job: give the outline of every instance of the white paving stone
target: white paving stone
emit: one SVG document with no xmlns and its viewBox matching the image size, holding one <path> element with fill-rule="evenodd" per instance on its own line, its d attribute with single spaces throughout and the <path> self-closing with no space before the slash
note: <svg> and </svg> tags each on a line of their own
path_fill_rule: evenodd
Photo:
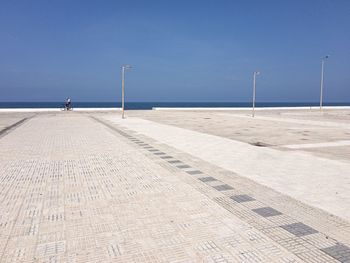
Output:
<svg viewBox="0 0 350 263">
<path fill-rule="evenodd" d="M 302 262 L 297 257 L 237 217 L 181 179 L 178 175 L 162 167 L 150 159 L 137 147 L 131 146 L 125 139 L 99 123 L 83 115 L 41 115 L 30 120 L 0 139 L 0 254 L 0 262 L 226 262 Z M 257 240 L 263 240 L 264 248 Z"/>
<path fill-rule="evenodd" d="M 116 116 L 106 116 L 105 118 L 121 126 L 145 135 L 170 146 L 214 164 L 237 173 L 292 197 L 309 205 L 322 209 L 349 221 L 350 219 L 350 164 L 339 160 L 332 160 L 301 152 L 287 152 L 269 148 L 258 147 L 245 143 L 225 138 L 154 122 L 137 118 L 129 118 L 122 120 Z"/>
</svg>

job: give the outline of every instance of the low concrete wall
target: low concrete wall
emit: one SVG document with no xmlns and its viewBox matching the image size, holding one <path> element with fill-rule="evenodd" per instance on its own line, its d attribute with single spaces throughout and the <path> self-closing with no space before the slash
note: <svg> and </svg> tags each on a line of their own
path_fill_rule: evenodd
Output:
<svg viewBox="0 0 350 263">
<path fill-rule="evenodd" d="M 190 108 L 192 107 L 184 108 L 180 107 L 176 108 L 158 107 L 153 107 L 152 110 L 159 110 L 180 111 L 241 111 L 243 110 L 248 111 L 252 111 L 252 107 L 196 107 Z M 319 109 L 319 106 L 312 106 L 308 107 L 256 107 L 255 110 L 308 110 L 315 109 L 313 110 Z M 350 106 L 324 106 L 323 109 L 350 109 Z"/>
<path fill-rule="evenodd" d="M 65 111 L 60 108 L 3 108 L 5 109 L 0 109 L 0 113 L 5 112 L 58 112 Z M 75 108 L 71 111 L 121 111 L 121 108 Z"/>
</svg>

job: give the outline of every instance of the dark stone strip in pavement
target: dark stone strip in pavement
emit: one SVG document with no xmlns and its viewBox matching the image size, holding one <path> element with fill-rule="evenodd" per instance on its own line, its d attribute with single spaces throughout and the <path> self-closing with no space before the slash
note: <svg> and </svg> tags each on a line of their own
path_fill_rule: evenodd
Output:
<svg viewBox="0 0 350 263">
<path fill-rule="evenodd" d="M 337 245 L 320 249 L 319 250 L 331 257 L 343 263 L 350 263 L 350 248 L 342 244 L 338 243 Z M 318 231 L 305 224 L 300 222 L 292 224 L 281 226 L 276 225 L 276 226 L 284 229 L 290 233 L 294 234 L 298 238 L 308 235 L 318 233 Z M 281 215 L 283 214 L 279 211 L 267 206 L 250 210 L 265 218 L 273 217 L 274 216 Z M 242 203 L 250 201 L 255 201 L 255 199 L 247 195 L 244 194 L 240 195 L 235 195 L 230 197 L 230 199 L 239 203 Z M 218 191 L 233 190 L 233 187 L 227 184 L 215 186 L 211 186 Z M 158 156 L 165 160 L 170 164 L 178 164 L 183 162 L 176 159 L 174 160 L 166 160 L 174 158 L 171 156 Z M 220 198 L 218 199 L 214 198 L 214 202 L 215 201 L 227 210 L 234 214 L 243 220 L 246 219 L 241 217 L 239 213 L 238 214 L 233 212 L 227 207 L 216 200 L 221 200 Z M 116 131 L 121 135 L 121 131 L 108 124 L 101 121 L 96 118 L 92 117 L 92 118 Z M 277 239 L 267 233 L 266 234 L 276 242 L 285 247 L 279 238 Z M 185 171 L 189 174 L 204 174 L 198 170 L 192 171 Z M 200 181 L 204 180 L 203 183 L 206 183 L 204 178 L 213 178 L 212 181 L 220 181 L 212 177 L 205 177 L 203 178 L 198 178 Z M 297 256 L 299 255 L 288 249 L 287 250 L 293 253 Z M 301 240 L 304 242 L 310 244 L 304 240 Z M 322 260 L 321 262 L 327 262 Z M 247 209 L 251 209 L 247 207 Z"/>
<path fill-rule="evenodd" d="M 304 224 L 300 222 L 296 223 L 290 224 L 289 225 L 285 225 L 279 226 L 282 228 L 298 237 L 318 233 L 318 231 L 309 226 Z"/>
<path fill-rule="evenodd" d="M 154 155 L 165 155 L 165 153 L 163 152 L 154 152 Z"/>
<path fill-rule="evenodd" d="M 260 215 L 260 216 L 267 217 L 281 215 L 282 213 L 276 210 L 271 207 L 264 207 L 260 208 L 252 209 L 252 211 Z"/>
<path fill-rule="evenodd" d="M 184 164 L 185 165 L 181 165 L 175 166 L 178 168 L 183 169 L 187 168 L 191 168 L 191 166 Z"/>
<path fill-rule="evenodd" d="M 217 181 L 218 180 L 213 177 L 202 177 L 197 179 L 203 182 Z"/>
<path fill-rule="evenodd" d="M 198 170 L 192 170 L 190 171 L 186 171 L 188 174 L 193 175 L 203 174 L 204 173 Z"/>
<path fill-rule="evenodd" d="M 6 127 L 0 131 L 0 138 L 1 138 L 8 134 L 17 128 L 26 121 L 32 118 L 33 116 L 29 117 L 27 117 L 22 119 L 15 123 L 11 125 Z"/>
<path fill-rule="evenodd" d="M 342 244 L 338 244 L 330 247 L 320 249 L 330 256 L 343 263 L 349 263 L 350 261 L 350 248 Z"/>
<path fill-rule="evenodd" d="M 154 152 L 158 152 L 160 150 L 156 149 L 150 149 L 147 151 Z"/>
<path fill-rule="evenodd" d="M 172 164 L 177 163 L 181 163 L 181 161 L 177 160 L 169 160 L 171 161 L 167 161 Z"/>
<path fill-rule="evenodd" d="M 118 133 L 121 135 L 125 136 L 125 132 L 121 131 L 113 126 L 113 125 L 110 124 L 101 120 L 100 119 L 93 116 L 90 116 L 90 118 L 105 126 Z M 131 138 L 133 139 L 129 139 L 132 141 L 133 141 L 135 137 Z M 136 140 L 138 140 L 137 138 Z"/>
<path fill-rule="evenodd" d="M 244 195 L 236 195 L 229 197 L 233 200 L 239 203 L 248 202 L 248 201 L 252 201 L 256 200 L 248 195 L 242 194 Z"/>
<path fill-rule="evenodd" d="M 160 158 L 165 159 L 171 159 L 174 157 L 167 155 L 165 156 L 160 156 Z"/>
<path fill-rule="evenodd" d="M 227 184 L 223 184 L 223 185 L 214 186 L 212 187 L 219 191 L 233 190 L 233 187 Z"/>
</svg>

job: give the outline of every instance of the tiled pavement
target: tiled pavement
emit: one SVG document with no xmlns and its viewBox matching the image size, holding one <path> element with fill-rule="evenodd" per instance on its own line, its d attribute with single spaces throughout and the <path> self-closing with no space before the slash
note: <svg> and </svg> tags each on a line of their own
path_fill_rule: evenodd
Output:
<svg viewBox="0 0 350 263">
<path fill-rule="evenodd" d="M 284 150 L 271 147 L 260 147 L 221 136 L 209 134 L 204 131 L 194 131 L 190 129 L 180 127 L 176 124 L 172 125 L 162 124 L 160 120 L 151 121 L 140 118 L 131 117 L 123 120 L 115 115 L 106 115 L 102 117 L 115 124 L 153 139 L 192 156 L 237 174 L 289 196 L 310 206 L 324 210 L 345 220 L 350 221 L 350 179 L 348 175 L 350 170 L 350 161 L 326 158 L 313 155 L 305 152 Z M 216 131 L 226 131 L 231 129 L 226 124 L 214 123 Z M 182 112 L 184 121 L 188 123 L 188 115 Z M 334 140 L 331 132 L 329 140 Z M 165 119 L 168 114 L 166 112 L 162 118 Z M 264 135 L 270 134 L 268 128 Z M 210 117 L 215 117 L 211 113 L 207 113 Z M 235 118 L 232 122 L 236 122 Z"/>
<path fill-rule="evenodd" d="M 30 116 L 21 116 L 23 117 L 7 118 L 0 118 L 0 139 L 3 135 L 4 136 L 12 130 L 16 128 L 22 124 L 26 121 L 32 117 Z"/>
<path fill-rule="evenodd" d="M 39 116 L 30 120 L 0 139 L 0 252 L 1 262 L 349 262 L 349 224 L 329 214 L 318 221 L 321 225 L 314 221 L 316 214 L 327 215 L 251 182 L 245 189 L 245 181 L 238 183 L 242 179 L 233 175 L 227 176 L 224 171 L 213 169 L 204 162 L 170 148 L 144 136 L 140 136 L 109 123 L 101 123 L 101 119 L 92 119 L 82 115 L 64 115 L 58 116 Z M 292 211 L 281 208 L 287 200 L 296 208 Z"/>
<path fill-rule="evenodd" d="M 335 258 L 334 251 L 342 251 L 338 253 L 344 255 L 340 262 L 346 262 L 350 259 L 345 256 L 349 252 L 348 247 L 350 243 L 350 224 L 342 219 L 318 209 L 308 206 L 288 197 L 255 183 L 248 179 L 239 176 L 230 172 L 197 159 L 183 152 L 177 150 L 138 133 L 136 137 L 140 138 L 144 141 L 153 142 L 160 151 L 169 153 L 171 158 L 166 159 L 168 163 L 189 163 L 193 168 L 183 170 L 188 174 L 195 174 L 197 179 L 208 184 L 215 189 L 224 191 L 225 195 L 235 202 L 229 202 L 227 198 L 218 198 L 215 194 L 213 199 L 240 218 L 249 223 L 289 250 L 306 262 L 333 262 L 328 256 Z M 249 192 L 259 197 L 260 202 L 246 194 L 241 194 L 245 192 Z M 284 214 L 271 207 L 267 207 L 266 203 L 273 205 L 284 211 Z M 299 221 L 304 221 L 319 229 L 322 233 Z M 237 208 L 238 203 L 244 203 L 247 209 Z M 261 220 L 263 216 L 271 221 L 268 225 L 266 221 Z M 210 196 L 202 187 L 196 188 Z M 134 131 L 128 130 L 122 133 L 132 134 Z M 194 170 L 197 166 L 206 172 Z M 145 143 L 137 139 L 132 139 L 132 141 L 136 140 L 136 143 Z M 252 212 L 256 213 L 261 217 L 251 216 Z M 285 235 L 285 231 L 289 232 L 292 236 Z M 223 182 L 232 182 L 231 186 Z M 320 249 L 328 255 L 320 253 Z M 347 246 L 342 245 L 341 242 L 347 244 Z M 215 178 L 208 175 L 215 175 Z M 119 132 L 123 128 L 119 127 Z M 112 123 L 108 124 L 111 128 Z M 334 247 L 329 245 L 336 244 Z M 152 146 L 147 146 L 148 149 Z"/>
</svg>

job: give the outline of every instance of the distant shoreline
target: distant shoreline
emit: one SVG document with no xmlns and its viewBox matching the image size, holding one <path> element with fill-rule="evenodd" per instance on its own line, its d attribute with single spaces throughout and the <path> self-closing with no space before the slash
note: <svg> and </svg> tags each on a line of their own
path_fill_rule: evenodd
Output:
<svg viewBox="0 0 350 263">
<path fill-rule="evenodd" d="M 195 109 L 203 108 L 208 109 L 229 108 L 229 109 L 236 108 L 251 108 L 251 102 L 126 102 L 125 107 L 126 110 L 143 110 L 162 109 L 166 108 L 171 109 L 180 109 L 189 108 Z M 40 109 L 59 110 L 64 108 L 63 102 L 0 102 L 0 109 Z M 284 108 L 288 107 L 292 108 L 301 107 L 307 108 L 320 106 L 317 102 L 256 102 L 256 108 Z M 112 110 L 117 108 L 121 108 L 121 102 L 75 102 L 73 99 L 73 109 L 79 109 L 108 109 Z M 350 102 L 326 102 L 323 106 L 339 107 L 350 106 Z"/>
<path fill-rule="evenodd" d="M 0 108 L 0 113 L 5 113 L 24 112 L 64 112 L 64 109 L 62 108 Z M 122 109 L 120 108 L 75 108 L 71 111 L 119 111 Z"/>
<path fill-rule="evenodd" d="M 173 108 L 167 107 L 154 107 L 151 109 L 146 109 L 147 110 L 168 111 L 250 111 L 253 109 L 250 107 L 177 107 Z M 0 108 L 0 113 L 5 113 L 26 112 L 60 112 L 65 111 L 61 108 Z M 257 107 L 254 109 L 260 111 L 263 110 L 319 110 L 319 106 L 310 106 L 308 107 Z M 121 111 L 121 108 L 74 108 L 72 112 L 85 112 L 83 111 L 93 112 L 104 111 L 102 112 L 111 111 Z M 339 110 L 346 109 L 346 110 L 350 109 L 350 106 L 324 106 L 323 109 L 329 109 Z M 145 110 L 145 109 L 138 109 L 141 110 Z"/>
</svg>

